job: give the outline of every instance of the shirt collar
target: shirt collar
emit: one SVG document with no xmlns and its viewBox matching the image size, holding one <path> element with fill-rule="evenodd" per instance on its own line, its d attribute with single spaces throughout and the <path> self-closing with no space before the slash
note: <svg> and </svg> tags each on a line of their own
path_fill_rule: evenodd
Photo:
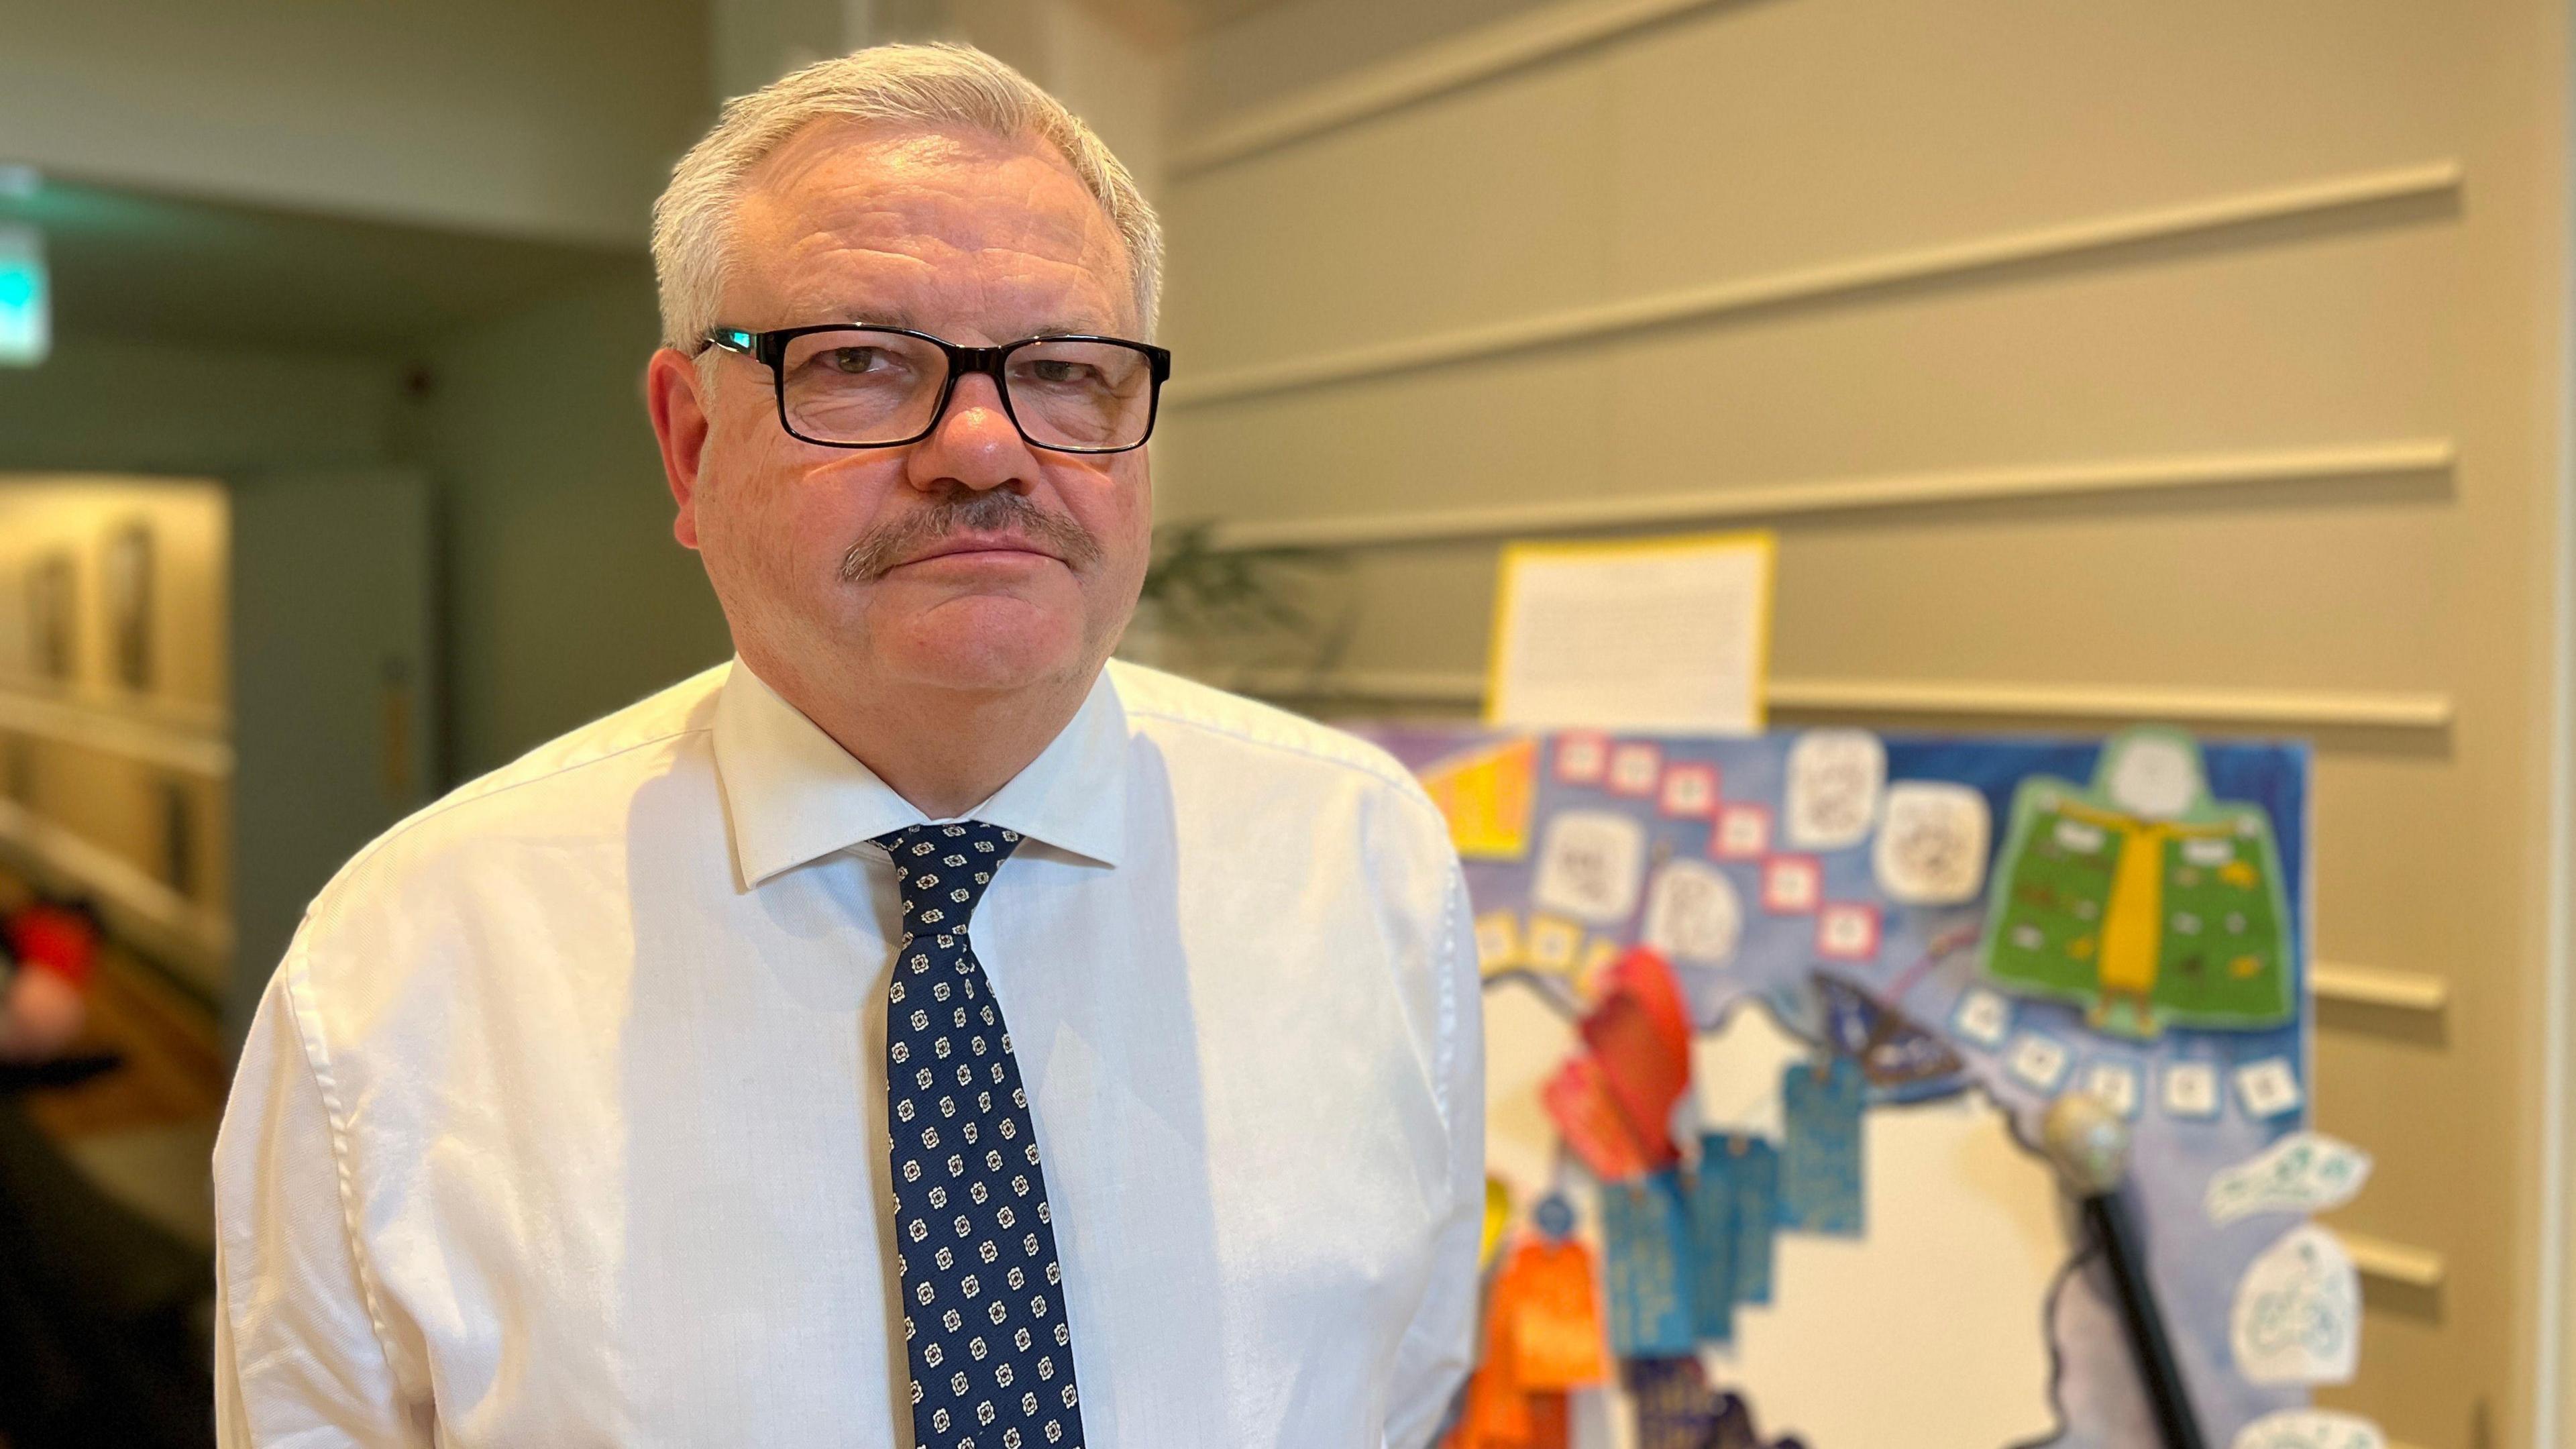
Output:
<svg viewBox="0 0 2576 1449">
<path fill-rule="evenodd" d="M 736 658 L 715 705 L 713 743 L 739 876 L 747 888 L 813 860 L 912 824 L 933 823 Z M 1127 724 L 1113 684 L 1104 669 L 1074 717 L 1040 755 L 980 806 L 965 815 L 1113 868 L 1124 842 Z"/>
</svg>

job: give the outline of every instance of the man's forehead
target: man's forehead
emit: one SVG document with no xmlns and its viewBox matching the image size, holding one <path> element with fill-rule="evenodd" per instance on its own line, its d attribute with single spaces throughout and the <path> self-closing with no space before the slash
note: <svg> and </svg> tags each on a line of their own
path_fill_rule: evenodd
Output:
<svg viewBox="0 0 2576 1449">
<path fill-rule="evenodd" d="M 745 326 L 872 319 L 936 330 L 962 309 L 1035 330 L 1120 327 L 1133 313 L 1124 248 L 1114 226 L 1068 163 L 1041 138 L 1003 138 L 974 130 L 900 128 L 825 121 L 783 143 L 748 177 L 734 232 L 729 303 L 794 315 L 746 319 Z"/>
</svg>

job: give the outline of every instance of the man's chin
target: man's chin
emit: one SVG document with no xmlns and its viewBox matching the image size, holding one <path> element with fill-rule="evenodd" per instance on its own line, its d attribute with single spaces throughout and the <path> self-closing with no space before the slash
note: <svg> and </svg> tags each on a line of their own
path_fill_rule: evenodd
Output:
<svg viewBox="0 0 2576 1449">
<path fill-rule="evenodd" d="M 1051 619 L 1032 621 L 1024 611 L 999 608 L 974 610 L 981 618 L 957 619 L 952 608 L 945 627 L 922 630 L 903 643 L 895 658 L 888 659 L 889 672 L 926 687 L 959 691 L 1003 693 L 1058 684 L 1078 673 L 1091 661 L 1079 632 Z"/>
</svg>

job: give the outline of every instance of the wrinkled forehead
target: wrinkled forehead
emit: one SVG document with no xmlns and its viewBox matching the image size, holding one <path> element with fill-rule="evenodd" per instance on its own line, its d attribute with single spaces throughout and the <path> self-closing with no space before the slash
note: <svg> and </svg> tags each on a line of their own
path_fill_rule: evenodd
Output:
<svg viewBox="0 0 2576 1449">
<path fill-rule="evenodd" d="M 731 235 L 724 313 L 728 324 L 758 329 L 866 320 L 916 328 L 960 341 L 996 342 L 1049 330 L 1132 334 L 1138 323 L 1126 252 L 1113 223 L 1067 161 L 1040 137 L 1005 138 L 974 130 L 901 128 L 823 121 L 801 131 L 765 158 L 746 179 Z"/>
</svg>

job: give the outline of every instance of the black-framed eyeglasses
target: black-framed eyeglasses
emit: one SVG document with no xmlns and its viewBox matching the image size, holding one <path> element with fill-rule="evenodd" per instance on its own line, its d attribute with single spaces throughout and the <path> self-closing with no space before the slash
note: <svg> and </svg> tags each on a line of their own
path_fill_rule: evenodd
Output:
<svg viewBox="0 0 2576 1449">
<path fill-rule="evenodd" d="M 701 347 L 735 352 L 767 365 L 773 373 L 779 418 L 787 433 L 808 443 L 837 448 L 889 448 L 919 442 L 935 431 L 961 376 L 978 372 L 994 379 L 1007 414 L 1028 444 L 1080 455 L 1125 452 L 1144 445 L 1153 430 L 1161 387 L 1170 375 L 1171 354 L 1165 349 L 1125 339 L 1086 335 L 1038 336 L 995 347 L 963 347 L 923 332 L 897 328 L 824 325 L 758 332 L 722 328 L 707 334 Z"/>
</svg>

